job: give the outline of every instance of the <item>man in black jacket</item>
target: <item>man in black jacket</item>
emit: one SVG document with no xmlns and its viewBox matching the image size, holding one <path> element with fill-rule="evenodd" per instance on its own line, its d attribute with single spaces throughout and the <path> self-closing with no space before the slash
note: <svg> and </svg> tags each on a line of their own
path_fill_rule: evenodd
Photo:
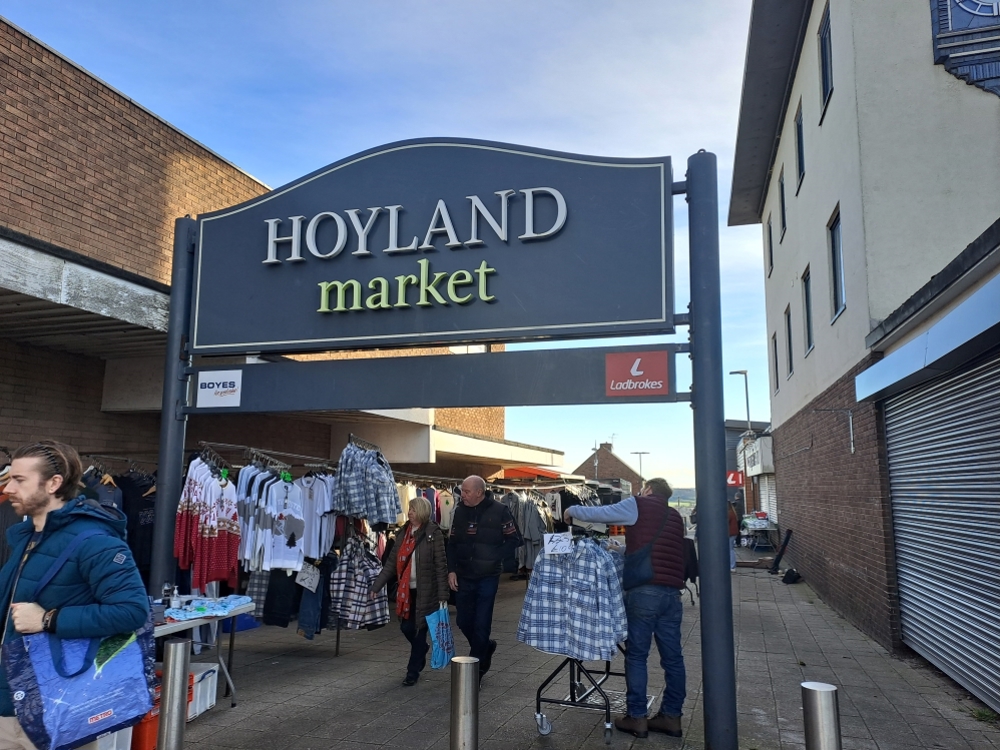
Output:
<svg viewBox="0 0 1000 750">
<path fill-rule="evenodd" d="M 497 646 L 496 641 L 490 639 L 493 612 L 503 560 L 511 555 L 512 551 L 523 544 L 523 540 L 509 509 L 486 492 L 486 484 L 482 477 L 471 475 L 464 480 L 461 487 L 461 497 L 454 513 L 447 550 L 450 588 L 456 592 L 457 624 L 470 644 L 470 655 L 479 659 L 480 680 L 489 670 Z"/>
</svg>

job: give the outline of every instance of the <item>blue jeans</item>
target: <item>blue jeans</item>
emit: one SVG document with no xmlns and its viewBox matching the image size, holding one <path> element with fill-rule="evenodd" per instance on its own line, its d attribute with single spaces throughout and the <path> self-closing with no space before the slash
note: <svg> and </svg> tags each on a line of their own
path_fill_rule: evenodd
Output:
<svg viewBox="0 0 1000 750">
<path fill-rule="evenodd" d="M 649 584 L 636 587 L 626 593 L 626 610 L 628 625 L 628 636 L 625 663 L 627 690 L 627 708 L 629 716 L 642 717 L 647 715 L 646 693 L 647 683 L 647 665 L 652 639 L 655 638 L 666 682 L 660 712 L 670 716 L 680 716 L 686 694 L 685 685 L 686 678 L 680 639 L 680 627 L 683 609 L 679 590 L 663 586 Z"/>
<path fill-rule="evenodd" d="M 321 563 L 319 567 L 320 573 L 320 582 L 315 593 L 301 586 L 302 592 L 298 616 L 298 634 L 309 640 L 313 640 L 315 635 L 327 626 L 329 605 L 330 605 L 329 582 L 330 575 L 337 566 L 337 557 L 327 556 Z"/>
<path fill-rule="evenodd" d="M 480 659 L 480 670 L 489 657 L 489 645 L 494 605 L 499 585 L 499 575 L 475 579 L 459 577 L 456 595 L 456 623 L 470 644 L 470 656 Z"/>
<path fill-rule="evenodd" d="M 737 536 L 730 536 L 730 569 L 735 571 L 737 561 L 735 548 L 736 546 Z"/>
</svg>

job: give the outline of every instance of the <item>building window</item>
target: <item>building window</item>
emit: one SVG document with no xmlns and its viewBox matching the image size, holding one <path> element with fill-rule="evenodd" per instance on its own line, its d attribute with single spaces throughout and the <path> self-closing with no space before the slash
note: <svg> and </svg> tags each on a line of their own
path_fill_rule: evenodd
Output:
<svg viewBox="0 0 1000 750">
<path fill-rule="evenodd" d="M 804 138 L 802 108 L 800 103 L 795 119 L 796 152 L 798 187 L 800 187 L 805 173 Z"/>
<path fill-rule="evenodd" d="M 790 306 L 785 309 L 784 316 L 786 344 L 786 377 L 790 377 L 794 372 L 793 355 L 792 320 Z"/>
<path fill-rule="evenodd" d="M 828 232 L 829 238 L 832 303 L 834 321 L 846 307 L 846 295 L 845 290 L 841 222 L 838 212 L 829 226 Z"/>
<path fill-rule="evenodd" d="M 771 341 L 772 370 L 773 376 L 773 389 L 775 393 L 779 391 L 779 371 L 778 348 L 776 334 L 772 334 Z"/>
<path fill-rule="evenodd" d="M 782 241 L 787 227 L 786 216 L 785 184 L 783 170 L 783 169 L 779 177 L 779 197 L 780 219 L 780 229 L 779 242 Z"/>
<path fill-rule="evenodd" d="M 802 275 L 803 304 L 804 316 L 804 337 L 806 350 L 805 356 L 811 351 L 814 345 L 812 311 L 811 273 L 808 266 Z"/>
<path fill-rule="evenodd" d="M 767 231 L 766 240 L 767 262 L 767 272 L 769 276 L 773 270 L 774 265 L 773 236 L 772 220 L 769 215 L 767 222 L 766 231 Z"/>
<path fill-rule="evenodd" d="M 821 97 L 822 107 L 824 112 L 833 90 L 832 46 L 830 22 L 830 15 L 829 4 L 824 10 L 819 29 L 819 47 L 821 78 Z"/>
</svg>

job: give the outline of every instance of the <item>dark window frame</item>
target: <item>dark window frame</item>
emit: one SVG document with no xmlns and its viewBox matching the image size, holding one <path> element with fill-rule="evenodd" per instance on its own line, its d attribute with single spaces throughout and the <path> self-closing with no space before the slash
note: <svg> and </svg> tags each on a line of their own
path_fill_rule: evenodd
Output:
<svg viewBox="0 0 1000 750">
<path fill-rule="evenodd" d="M 832 314 L 831 324 L 837 320 L 846 308 L 846 287 L 843 248 L 842 225 L 839 207 L 828 224 L 827 232 L 831 281 L 830 285 Z"/>
<path fill-rule="evenodd" d="M 784 314 L 786 346 L 785 345 L 786 363 L 786 379 L 790 378 L 794 373 L 793 325 L 791 309 L 790 305 L 785 308 Z"/>
<path fill-rule="evenodd" d="M 827 3 L 821 18 L 818 34 L 818 42 L 820 77 L 821 109 L 820 125 L 825 117 L 826 110 L 834 90 L 832 52 L 832 38 L 830 18 L 830 7 Z"/>
<path fill-rule="evenodd" d="M 779 244 L 783 241 L 787 228 L 787 211 L 785 191 L 784 171 L 783 166 L 779 176 L 779 211 L 780 225 Z"/>
<path fill-rule="evenodd" d="M 806 346 L 804 357 L 808 356 L 815 346 L 812 310 L 811 268 L 807 266 L 801 277 L 803 293 L 803 307 L 804 315 L 803 319 L 804 327 L 804 342 Z"/>
<path fill-rule="evenodd" d="M 774 265 L 774 249 L 773 234 L 772 217 L 770 214 L 767 219 L 766 228 L 767 234 L 766 238 L 767 246 L 767 263 L 768 261 L 767 276 L 769 277 L 773 271 Z"/>
<path fill-rule="evenodd" d="M 780 389 L 779 367 L 777 337 L 775 332 L 773 333 L 771 337 L 771 352 L 773 363 L 773 392 L 778 393 Z"/>
<path fill-rule="evenodd" d="M 805 173 L 804 133 L 802 106 L 801 100 L 794 120 L 795 128 L 796 152 L 797 183 L 796 196 L 801 188 Z"/>
</svg>

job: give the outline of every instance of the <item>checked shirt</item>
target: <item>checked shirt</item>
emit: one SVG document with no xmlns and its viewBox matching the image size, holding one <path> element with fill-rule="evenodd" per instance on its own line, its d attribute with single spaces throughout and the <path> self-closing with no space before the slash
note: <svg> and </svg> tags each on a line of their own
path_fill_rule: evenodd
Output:
<svg viewBox="0 0 1000 750">
<path fill-rule="evenodd" d="M 332 501 L 333 510 L 342 515 L 357 518 L 364 518 L 373 523 L 395 523 L 402 510 L 392 470 L 380 451 L 365 450 L 354 444 L 349 444 L 344 448 L 339 461 Z"/>
<path fill-rule="evenodd" d="M 615 554 L 603 549 L 594 540 L 584 539 L 576 542 L 572 553 L 563 555 L 539 554 L 530 580 L 517 630 L 517 640 L 544 652 L 563 655 L 580 660 L 612 660 L 619 644 L 627 638 L 627 624 L 623 596 Z"/>
</svg>

